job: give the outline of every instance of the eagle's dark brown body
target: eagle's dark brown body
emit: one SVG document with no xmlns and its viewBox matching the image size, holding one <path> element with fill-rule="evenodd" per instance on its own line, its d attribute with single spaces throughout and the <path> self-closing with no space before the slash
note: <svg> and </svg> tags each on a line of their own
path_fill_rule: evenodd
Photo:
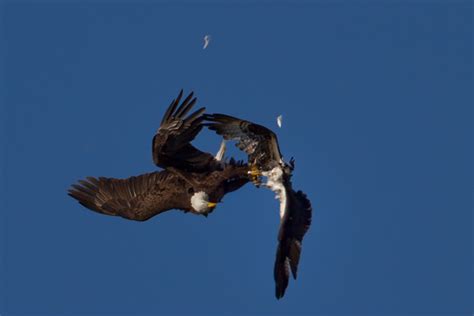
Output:
<svg viewBox="0 0 474 316">
<path fill-rule="evenodd" d="M 143 221 L 168 210 L 176 209 L 207 216 L 226 194 L 236 190 L 252 180 L 259 186 L 258 173 L 268 178 L 264 185 L 274 191 L 280 202 L 280 228 L 278 238 L 278 245 L 274 269 L 274 276 L 276 284 L 275 294 L 278 299 L 283 297 L 289 281 L 290 273 L 296 278 L 303 238 L 310 226 L 312 209 L 310 201 L 303 192 L 293 190 L 291 180 L 294 165 L 292 159 L 288 165 L 283 161 L 276 135 L 269 129 L 260 125 L 223 114 L 204 115 L 205 108 L 201 108 L 188 115 L 196 101 L 191 92 L 180 105 L 182 90 L 177 98 L 171 102 L 162 119 L 161 124 L 152 141 L 152 155 L 154 164 L 164 170 L 123 179 L 89 177 L 72 186 L 68 194 L 86 207 L 99 213 L 126 218 L 130 220 Z M 248 154 L 248 165 L 234 160 L 224 161 L 225 141 L 215 157 L 194 147 L 191 143 L 204 126 L 215 131 L 225 139 L 237 141 L 237 147 Z"/>
<path fill-rule="evenodd" d="M 244 164 L 238 163 L 229 163 L 221 170 L 217 170 L 207 173 L 184 173 L 174 169 L 150 173 L 124 179 L 107 178 L 103 177 L 97 178 L 89 177 L 86 181 L 82 180 L 69 191 L 70 195 L 86 207 L 97 212 L 109 215 L 120 216 L 131 220 L 144 221 L 156 215 L 171 209 L 178 209 L 196 214 L 207 215 L 207 213 L 196 212 L 191 205 L 190 200 L 194 193 L 202 191 L 207 193 L 211 202 L 220 202 L 225 194 L 234 191 L 249 182 L 247 174 L 248 167 Z"/>
<path fill-rule="evenodd" d="M 217 160 L 214 156 L 209 153 L 200 151 L 190 143 L 202 129 L 203 114 L 206 108 L 201 108 L 188 115 L 196 101 L 192 92 L 179 104 L 183 94 L 182 90 L 177 98 L 172 101 L 161 120 L 161 124 L 152 141 L 152 155 L 154 163 L 165 170 L 122 179 L 99 177 L 100 178 L 89 177 L 85 180 L 81 180 L 69 190 L 69 194 L 87 208 L 103 214 L 119 216 L 132 220 L 143 221 L 168 210 L 177 209 L 198 214 L 207 215 L 226 194 L 236 190 L 249 181 L 247 165 L 232 159 L 228 161 Z M 202 195 L 196 194 L 202 191 Z"/>
<path fill-rule="evenodd" d="M 201 191 L 206 192 L 209 196 L 209 200 L 216 203 L 220 202 L 225 195 L 238 189 L 250 181 L 248 174 L 248 167 L 246 164 L 238 163 L 232 163 L 225 166 L 223 170 L 217 170 L 207 173 L 186 173 L 186 190 L 189 192 L 197 192 Z"/>
</svg>

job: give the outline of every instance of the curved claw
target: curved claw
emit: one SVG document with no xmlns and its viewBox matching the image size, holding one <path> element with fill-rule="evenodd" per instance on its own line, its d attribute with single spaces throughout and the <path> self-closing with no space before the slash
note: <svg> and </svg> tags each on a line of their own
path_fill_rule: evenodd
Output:
<svg viewBox="0 0 474 316">
<path fill-rule="evenodd" d="M 249 170 L 248 173 L 250 176 L 254 177 L 258 177 L 262 176 L 262 173 L 259 169 L 254 163 L 253 165 L 251 165 Z"/>
<path fill-rule="evenodd" d="M 261 180 L 262 173 L 256 165 L 251 165 L 249 170 L 248 173 L 251 180 L 258 189 L 262 183 Z"/>
</svg>

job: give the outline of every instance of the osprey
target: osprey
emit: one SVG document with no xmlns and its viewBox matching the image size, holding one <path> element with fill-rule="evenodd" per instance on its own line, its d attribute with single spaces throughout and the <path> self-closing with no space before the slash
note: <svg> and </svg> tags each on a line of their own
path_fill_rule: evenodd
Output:
<svg viewBox="0 0 474 316">
<path fill-rule="evenodd" d="M 292 187 L 291 177 L 294 169 L 294 159 L 290 159 L 289 164 L 284 163 L 279 147 L 276 135 L 269 129 L 260 125 L 223 114 L 204 115 L 206 126 L 220 135 L 226 140 L 237 140 L 236 146 L 248 154 L 248 163 L 251 167 L 250 174 L 254 183 L 258 186 L 260 185 L 259 176 L 267 177 L 267 182 L 263 185 L 275 192 L 277 198 L 280 202 L 280 227 L 278 235 L 278 244 L 274 269 L 274 277 L 276 284 L 275 294 L 278 300 L 283 296 L 288 285 L 290 270 L 295 280 L 297 276 L 297 270 L 301 252 L 302 240 L 311 223 L 312 208 L 309 200 L 302 191 L 295 192 Z"/>
<path fill-rule="evenodd" d="M 223 142 L 216 157 L 201 151 L 190 144 L 202 128 L 204 108 L 199 109 L 186 117 L 196 102 L 192 92 L 179 106 L 183 93 L 182 89 L 177 98 L 172 101 L 164 115 L 159 128 L 152 141 L 152 153 L 154 163 L 165 170 L 122 179 L 99 177 L 89 177 L 72 186 L 68 194 L 84 206 L 94 211 L 108 215 L 120 216 L 132 220 L 143 221 L 163 212 L 173 209 L 179 209 L 184 211 L 207 216 L 216 206 L 227 193 L 237 190 L 250 181 L 248 173 L 248 165 L 234 160 L 224 161 L 225 143 Z"/>
</svg>

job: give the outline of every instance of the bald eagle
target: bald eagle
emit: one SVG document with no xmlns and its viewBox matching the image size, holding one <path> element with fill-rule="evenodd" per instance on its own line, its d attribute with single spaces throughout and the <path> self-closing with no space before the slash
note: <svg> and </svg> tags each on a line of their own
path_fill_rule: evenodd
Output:
<svg viewBox="0 0 474 316">
<path fill-rule="evenodd" d="M 204 114 L 205 125 L 226 140 L 235 140 L 238 148 L 248 154 L 248 163 L 251 167 L 250 173 L 254 178 L 254 184 L 260 185 L 259 176 L 265 176 L 267 180 L 264 186 L 274 191 L 280 202 L 280 227 L 278 235 L 278 243 L 274 268 L 274 277 L 276 285 L 275 292 L 277 299 L 283 297 L 289 282 L 290 269 L 295 280 L 297 276 L 297 270 L 300 257 L 303 237 L 309 228 L 311 223 L 312 209 L 310 201 L 302 191 L 293 191 L 291 178 L 294 167 L 294 162 L 292 158 L 289 163 L 284 162 L 278 143 L 277 137 L 270 129 L 254 123 L 223 114 Z"/>
<path fill-rule="evenodd" d="M 215 157 L 209 153 L 203 152 L 194 147 L 191 142 L 203 128 L 203 115 L 205 111 L 205 107 L 201 107 L 187 117 L 186 116 L 195 104 L 197 100 L 192 92 L 188 95 L 179 107 L 177 108 L 184 92 L 181 90 L 177 98 L 172 101 L 164 115 L 159 128 L 152 141 L 152 154 L 154 163 L 158 166 L 165 169 L 171 167 L 188 172 L 196 172 L 205 173 L 222 169 L 222 162 L 221 157 Z"/>
<path fill-rule="evenodd" d="M 194 147 L 191 142 L 202 129 L 203 115 L 205 108 L 201 108 L 187 116 L 196 102 L 192 92 L 179 104 L 183 94 L 182 89 L 177 98 L 172 101 L 164 115 L 159 128 L 152 142 L 152 154 L 154 163 L 165 170 L 135 176 L 125 179 L 88 177 L 84 180 L 79 180 L 77 184 L 73 184 L 68 194 L 85 207 L 103 214 L 117 216 L 132 220 L 143 221 L 168 210 L 177 209 L 196 214 L 206 216 L 211 212 L 227 193 L 237 190 L 250 181 L 247 164 L 233 160 L 224 161 L 225 143 L 223 142 L 218 153 L 215 157 L 209 153 L 203 152 Z"/>
</svg>

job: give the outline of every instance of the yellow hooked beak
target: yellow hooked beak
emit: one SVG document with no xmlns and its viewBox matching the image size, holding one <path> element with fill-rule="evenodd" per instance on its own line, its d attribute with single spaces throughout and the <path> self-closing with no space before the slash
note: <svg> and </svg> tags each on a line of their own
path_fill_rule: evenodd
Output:
<svg viewBox="0 0 474 316">
<path fill-rule="evenodd" d="M 217 203 L 212 202 L 208 202 L 207 204 L 209 208 L 213 208 L 217 206 Z"/>
</svg>

